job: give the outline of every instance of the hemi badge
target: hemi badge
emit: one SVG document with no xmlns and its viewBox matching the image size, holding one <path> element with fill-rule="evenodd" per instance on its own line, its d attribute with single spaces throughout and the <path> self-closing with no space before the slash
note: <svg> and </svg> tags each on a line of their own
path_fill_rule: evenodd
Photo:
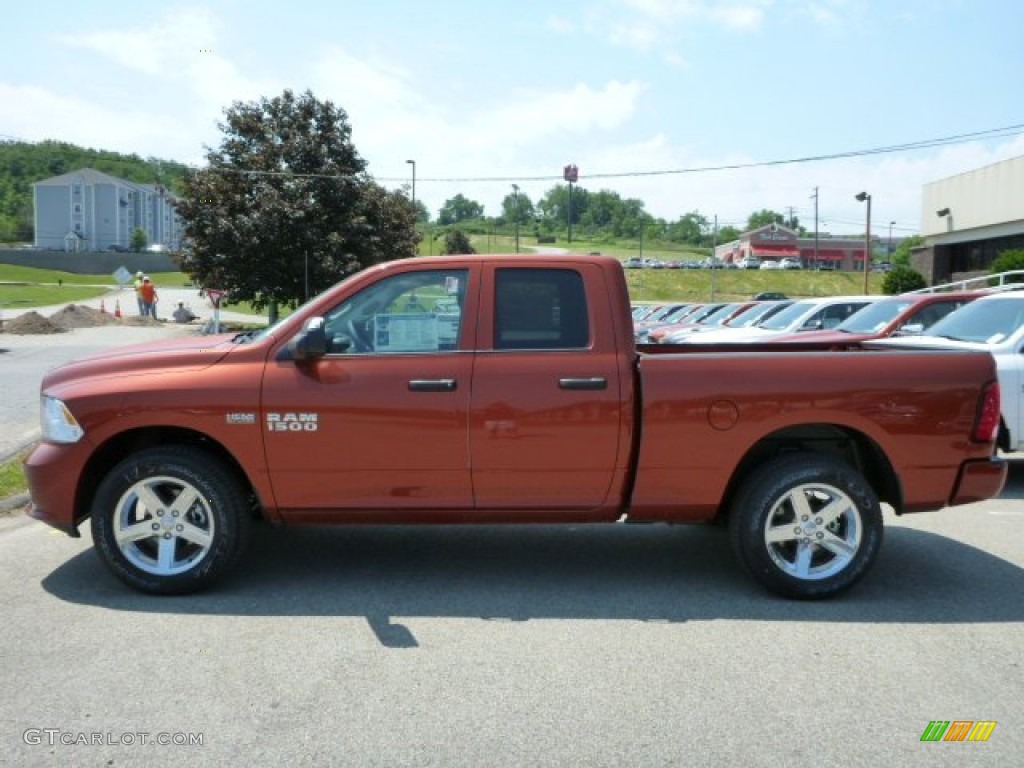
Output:
<svg viewBox="0 0 1024 768">
<path fill-rule="evenodd" d="M 254 425 L 256 422 L 256 414 L 251 412 L 240 412 L 236 413 L 226 413 L 226 424 L 245 424 Z"/>
</svg>

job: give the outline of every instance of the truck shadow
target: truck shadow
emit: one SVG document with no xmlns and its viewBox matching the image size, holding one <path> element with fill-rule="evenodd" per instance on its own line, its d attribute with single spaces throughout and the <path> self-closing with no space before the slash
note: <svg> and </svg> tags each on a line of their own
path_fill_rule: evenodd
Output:
<svg viewBox="0 0 1024 768">
<path fill-rule="evenodd" d="M 842 598 L 817 602 L 787 601 L 764 592 L 741 572 L 731 553 L 724 529 L 700 526 L 596 526 L 320 527 L 285 529 L 259 525 L 245 559 L 226 581 L 207 593 L 165 599 L 135 593 L 114 580 L 91 551 L 81 552 L 43 579 L 43 588 L 62 601 L 122 611 L 195 615 L 364 617 L 384 647 L 416 647 L 417 640 L 398 617 L 447 617 L 516 622 L 543 619 L 679 622 L 719 619 L 727 620 L 934 623 L 1024 622 L 1024 569 L 989 553 L 938 534 L 890 525 L 878 562 L 864 582 Z"/>
</svg>

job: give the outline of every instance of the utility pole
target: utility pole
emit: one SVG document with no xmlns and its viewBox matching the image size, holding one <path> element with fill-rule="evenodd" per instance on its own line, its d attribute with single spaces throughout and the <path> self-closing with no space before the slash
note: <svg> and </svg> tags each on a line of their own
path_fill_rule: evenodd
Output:
<svg viewBox="0 0 1024 768">
<path fill-rule="evenodd" d="M 815 222 L 814 229 L 814 258 L 813 265 L 816 270 L 818 268 L 819 254 L 819 235 L 818 212 L 818 188 L 816 185 L 813 195 L 811 196 L 814 200 L 814 218 Z"/>
<path fill-rule="evenodd" d="M 715 295 L 717 269 L 715 268 L 716 260 L 717 236 L 718 225 L 717 216 L 715 213 L 714 218 L 711 258 L 711 271 L 710 283 L 711 287 L 709 300 L 713 303 Z"/>
<path fill-rule="evenodd" d="M 520 245 L 519 240 L 519 205 L 518 201 L 519 185 L 512 183 L 512 187 L 514 191 L 514 206 L 515 228 L 515 252 L 519 254 L 519 249 Z"/>
</svg>

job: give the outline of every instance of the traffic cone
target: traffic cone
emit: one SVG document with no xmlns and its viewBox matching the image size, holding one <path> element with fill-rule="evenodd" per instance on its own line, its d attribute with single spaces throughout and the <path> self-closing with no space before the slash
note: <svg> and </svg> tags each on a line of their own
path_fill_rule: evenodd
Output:
<svg viewBox="0 0 1024 768">
<path fill-rule="evenodd" d="M 115 305 L 114 318 L 121 318 L 122 314 L 121 309 L 119 304 L 119 300 L 115 300 Z"/>
<path fill-rule="evenodd" d="M 107 314 L 105 307 L 105 304 L 103 299 L 101 299 L 100 312 L 102 314 Z"/>
</svg>

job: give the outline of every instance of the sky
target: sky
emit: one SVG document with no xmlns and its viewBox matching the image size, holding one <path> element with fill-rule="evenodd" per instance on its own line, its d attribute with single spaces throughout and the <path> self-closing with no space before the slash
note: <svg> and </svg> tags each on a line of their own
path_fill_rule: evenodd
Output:
<svg viewBox="0 0 1024 768">
<path fill-rule="evenodd" d="M 445 201 L 459 193 L 484 205 L 486 215 L 497 215 L 514 183 L 535 202 L 559 182 L 568 163 L 579 167 L 579 186 L 642 200 L 649 214 L 672 221 L 691 211 L 742 229 L 750 213 L 765 208 L 796 216 L 807 229 L 818 229 L 832 234 L 863 233 L 866 207 L 854 197 L 863 190 L 872 196 L 872 232 L 906 237 L 921 227 L 921 185 L 1024 153 L 1024 4 L 1016 0 L 470 0 L 293 0 L 289 3 L 259 0 L 38 2 L 20 4 L 0 50 L 0 140 L 52 140 L 202 166 L 208 149 L 220 147 L 223 111 L 233 104 L 307 90 L 347 112 L 355 147 L 378 182 L 391 189 L 409 189 L 415 167 L 417 196 L 434 216 Z M 873 150 L 921 142 L 932 145 L 888 153 Z"/>
</svg>

